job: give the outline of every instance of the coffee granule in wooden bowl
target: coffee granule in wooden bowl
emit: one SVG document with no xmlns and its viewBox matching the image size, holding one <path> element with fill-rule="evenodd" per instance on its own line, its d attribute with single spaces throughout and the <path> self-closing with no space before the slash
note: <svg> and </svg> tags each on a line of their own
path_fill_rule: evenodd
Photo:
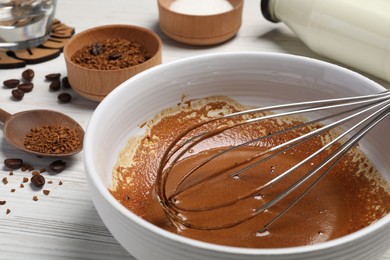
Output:
<svg viewBox="0 0 390 260">
<path fill-rule="evenodd" d="M 113 38 L 92 43 L 83 47 L 72 55 L 71 60 L 75 63 L 81 66 L 89 69 L 108 70 L 125 69 L 142 63 L 146 61 L 151 57 L 144 46 L 134 41 L 118 38 Z"/>
</svg>

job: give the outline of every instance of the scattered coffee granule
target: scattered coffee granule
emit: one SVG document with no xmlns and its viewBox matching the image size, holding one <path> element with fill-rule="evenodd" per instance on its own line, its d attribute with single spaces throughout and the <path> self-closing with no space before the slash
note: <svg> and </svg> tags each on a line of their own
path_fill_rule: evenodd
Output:
<svg viewBox="0 0 390 260">
<path fill-rule="evenodd" d="M 66 126 L 56 125 L 49 125 L 31 129 L 31 132 L 27 134 L 24 143 L 25 148 L 33 151 L 48 154 L 63 154 L 71 152 L 77 149 L 81 144 L 81 142 L 78 136 L 76 129 L 72 129 Z"/>
<path fill-rule="evenodd" d="M 30 171 L 34 170 L 33 166 L 29 164 L 24 164 L 21 166 L 21 170 L 24 172 L 26 171 Z"/>
<path fill-rule="evenodd" d="M 58 185 L 61 185 L 59 186 L 63 185 L 63 182 L 61 181 L 60 180 Z"/>
<path fill-rule="evenodd" d="M 71 58 L 73 62 L 79 65 L 90 69 L 103 70 L 112 70 L 128 68 L 142 63 L 150 59 L 150 55 L 147 51 L 144 46 L 134 41 L 118 38 L 112 38 L 93 43 L 85 46 L 75 52 Z"/>
<path fill-rule="evenodd" d="M 46 182 L 45 177 L 41 173 L 47 172 L 47 168 L 43 167 L 38 170 L 34 170 L 34 168 L 31 164 L 24 163 L 22 159 L 14 158 L 9 158 L 5 160 L 4 159 L 4 163 L 7 168 L 13 168 L 16 170 L 20 169 L 20 171 L 28 171 L 26 170 L 32 171 L 31 184 L 32 185 L 38 188 L 42 187 Z M 48 166 L 53 170 L 59 172 L 65 169 L 66 162 L 62 160 L 55 160 Z M 22 179 L 19 185 L 20 188 L 24 188 L 26 183 L 27 183 L 31 180 L 27 177 L 23 177 L 22 175 Z M 45 189 L 41 191 L 45 196 L 49 196 L 51 193 L 51 189 Z M 4 184 L 9 184 L 9 181 L 7 177 L 4 177 L 1 179 Z M 8 172 L 9 177 L 15 175 L 14 171 L 12 170 Z M 14 193 L 17 191 L 17 188 L 10 188 L 9 192 Z M 32 198 L 34 201 L 38 201 L 38 196 L 34 195 Z M 0 206 L 4 205 L 8 202 L 0 200 Z M 11 213 L 11 209 L 7 209 L 5 213 L 9 214 Z M 52 179 L 46 183 L 52 184 L 53 184 Z M 58 185 L 62 185 L 62 181 L 59 181 Z"/>
</svg>

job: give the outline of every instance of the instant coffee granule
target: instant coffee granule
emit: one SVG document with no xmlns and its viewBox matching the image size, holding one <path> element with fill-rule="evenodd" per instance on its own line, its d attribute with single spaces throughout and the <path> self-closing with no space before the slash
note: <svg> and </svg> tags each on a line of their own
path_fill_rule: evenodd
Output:
<svg viewBox="0 0 390 260">
<path fill-rule="evenodd" d="M 24 172 L 26 171 L 30 171 L 34 170 L 34 167 L 33 166 L 29 164 L 23 163 L 20 169 L 22 169 L 20 170 Z"/>
<path fill-rule="evenodd" d="M 45 167 L 42 167 L 38 170 L 32 170 L 35 168 L 33 166 L 27 163 L 23 162 L 23 160 L 19 158 L 5 158 L 3 167 L 8 168 L 18 168 L 7 173 L 7 177 L 0 177 L 0 183 L 12 187 L 3 187 L 3 185 L 0 185 L 0 218 L 3 215 L 2 206 L 9 203 L 1 197 L 4 191 L 7 191 L 13 194 L 17 193 L 17 188 L 24 189 L 27 187 L 27 191 L 24 192 L 30 192 L 32 197 L 32 201 L 38 201 L 39 197 L 38 190 L 45 196 L 51 196 L 52 190 L 48 188 L 44 188 L 45 184 L 46 183 L 53 185 L 54 181 L 50 180 L 46 182 L 43 175 L 47 171 Z M 60 165 L 61 171 L 65 169 L 66 164 L 65 161 L 60 160 L 56 160 L 51 164 Z M 31 170 L 31 179 L 27 178 L 24 171 L 27 169 Z M 11 209 L 8 209 L 5 211 L 6 215 L 11 214 Z M 62 181 L 57 180 L 58 186 L 62 185 Z M 30 189 L 25 185 L 30 184 L 32 189 Z M 18 201 L 21 197 L 17 197 Z M 46 175 L 47 178 L 50 175 Z M 51 186 L 55 189 L 56 187 Z M 1 170 L 0 174 L 2 174 Z"/>
<path fill-rule="evenodd" d="M 78 136 L 76 129 L 72 129 L 66 126 L 56 125 L 49 125 L 31 129 L 31 132 L 27 134 L 24 143 L 25 148 L 32 151 L 48 154 L 63 154 L 71 152 L 77 149 L 81 145 L 81 141 Z"/>
<path fill-rule="evenodd" d="M 89 69 L 106 70 L 112 70 L 128 68 L 142 63 L 146 61 L 150 58 L 150 55 L 147 51 L 144 46 L 136 42 L 118 38 L 113 38 L 92 43 L 83 47 L 74 53 L 71 59 L 74 63 Z"/>
</svg>

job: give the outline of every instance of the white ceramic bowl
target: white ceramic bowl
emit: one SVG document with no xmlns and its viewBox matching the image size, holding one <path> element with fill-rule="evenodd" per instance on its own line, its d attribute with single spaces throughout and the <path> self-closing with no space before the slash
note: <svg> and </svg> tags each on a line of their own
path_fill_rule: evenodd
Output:
<svg viewBox="0 0 390 260">
<path fill-rule="evenodd" d="M 347 236 L 324 243 L 314 245 L 280 249 L 250 249 L 221 246 L 188 239 L 165 231 L 145 221 L 123 207 L 108 191 L 111 179 L 111 172 L 119 152 L 124 146 L 130 136 L 139 133 L 139 123 L 151 118 L 162 109 L 176 105 L 184 95 L 189 98 L 195 98 L 213 95 L 227 95 L 243 103 L 263 105 L 279 103 L 373 93 L 384 90 L 381 86 L 358 74 L 338 66 L 312 59 L 282 54 L 260 53 L 231 53 L 210 55 L 190 58 L 152 68 L 136 76 L 125 82 L 106 97 L 93 114 L 86 132 L 85 143 L 85 162 L 91 195 L 98 212 L 108 228 L 125 249 L 138 259 L 165 259 L 169 260 L 198 259 L 254 259 L 258 260 L 269 259 L 375 259 L 382 255 L 390 245 L 390 215 L 386 216 L 368 227 Z M 386 179 L 390 179 L 390 161 L 387 157 L 390 152 L 390 138 L 383 138 L 388 136 L 386 129 L 390 129 L 390 120 L 388 118 L 368 136 L 361 146 L 384 174 Z"/>
</svg>

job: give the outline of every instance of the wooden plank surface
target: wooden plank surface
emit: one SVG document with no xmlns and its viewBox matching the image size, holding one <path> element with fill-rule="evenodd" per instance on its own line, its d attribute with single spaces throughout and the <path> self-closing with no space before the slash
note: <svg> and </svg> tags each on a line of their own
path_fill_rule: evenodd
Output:
<svg viewBox="0 0 390 260">
<path fill-rule="evenodd" d="M 25 177 L 31 177 L 31 173 L 18 170 L 9 175 L 9 171 L 2 166 L 3 159 L 14 157 L 21 158 L 38 169 L 48 166 L 53 160 L 39 158 L 21 153 L 6 143 L 1 130 L 0 135 L 0 179 L 7 178 L 8 184 L 0 183 L 0 201 L 5 200 L 7 204 L 0 206 L 0 259 L 133 259 L 130 255 L 121 247 L 106 228 L 96 212 L 88 192 L 83 164 L 83 154 L 79 154 L 70 159 L 66 159 L 67 169 L 60 174 L 45 173 L 46 181 L 52 181 L 52 184 L 46 184 L 45 189 L 50 189 L 50 194 L 46 196 L 39 190 L 33 189 L 28 182 L 23 189 L 19 187 Z M 242 26 L 237 36 L 226 43 L 211 47 L 194 47 L 181 44 L 167 38 L 158 27 L 157 1 L 151 0 L 112 0 L 108 1 L 98 0 L 67 0 L 58 2 L 56 17 L 69 26 L 75 27 L 76 33 L 95 26 L 109 24 L 131 24 L 151 29 L 158 33 L 163 41 L 163 63 L 191 56 L 209 53 L 244 51 L 256 51 L 288 53 L 326 60 L 311 51 L 283 24 L 271 24 L 261 17 L 258 0 L 245 0 Z M 71 90 L 66 90 L 74 96 L 70 104 L 58 104 L 57 99 L 58 93 L 49 91 L 49 83 L 43 79 L 46 74 L 58 72 L 65 76 L 67 72 L 62 54 L 58 58 L 44 63 L 26 66 L 35 71 L 34 90 L 30 93 L 26 94 L 22 101 L 11 100 L 11 90 L 0 86 L 0 107 L 12 113 L 30 109 L 49 109 L 58 110 L 74 118 L 85 128 L 97 104 L 86 100 Z M 25 68 L 0 70 L 0 82 L 12 78 L 20 78 L 21 73 Z M 390 84 L 375 78 L 370 77 L 389 89 Z M 390 250 L 382 259 L 390 259 Z M 32 200 L 33 196 L 38 196 L 38 201 Z M 7 209 L 12 211 L 6 215 Z M 63 184 L 59 185 L 60 180 Z M 15 192 L 10 191 L 14 188 Z"/>
</svg>

